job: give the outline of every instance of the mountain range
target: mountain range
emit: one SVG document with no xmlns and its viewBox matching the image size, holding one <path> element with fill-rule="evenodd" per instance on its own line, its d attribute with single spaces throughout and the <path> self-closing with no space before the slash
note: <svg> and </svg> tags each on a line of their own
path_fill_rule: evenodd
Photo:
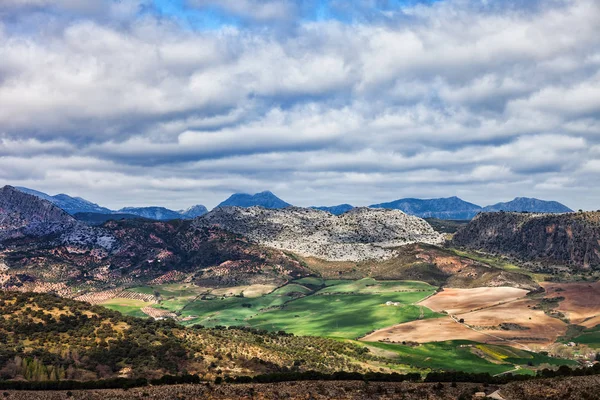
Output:
<svg viewBox="0 0 600 400">
<path fill-rule="evenodd" d="M 507 202 L 503 202 L 483 207 L 455 197 L 429 199 L 405 198 L 394 201 L 370 205 L 369 208 L 391 209 L 400 210 L 408 214 L 424 218 L 432 218 L 446 220 L 470 220 L 481 212 L 511 211 L 516 212 L 551 213 L 564 213 L 574 211 L 564 205 L 555 201 L 546 201 L 533 198 L 519 197 Z M 49 201 L 70 214 L 84 221 L 92 223 L 111 219 L 131 219 L 138 217 L 156 220 L 193 219 L 209 212 L 204 205 L 195 205 L 186 210 L 177 211 L 162 207 L 126 207 L 119 210 L 111 210 L 79 197 L 74 197 L 64 194 L 52 196 L 42 192 L 18 186 L 18 190 Z M 281 209 L 293 206 L 269 191 L 265 191 L 254 194 L 235 193 L 216 207 L 240 207 L 245 208 L 257 206 L 269 209 Z M 334 206 L 314 206 L 310 208 L 327 212 L 339 216 L 351 210 L 355 207 L 347 203 Z M 114 217 L 104 217 L 96 214 L 115 215 Z"/>
<path fill-rule="evenodd" d="M 53 196 L 47 194 L 39 191 L 23 187 L 16 187 L 17 190 L 23 193 L 29 194 L 50 202 L 68 213 L 84 221 L 91 221 L 108 220 L 112 218 L 108 217 L 102 217 L 96 214 L 115 215 L 114 219 L 131 219 L 135 217 L 139 217 L 157 220 L 186 219 L 191 219 L 209 212 L 204 205 L 196 205 L 184 210 L 175 211 L 162 207 L 126 207 L 119 210 L 111 210 L 79 197 L 73 197 L 66 194 L 60 194 Z"/>
</svg>

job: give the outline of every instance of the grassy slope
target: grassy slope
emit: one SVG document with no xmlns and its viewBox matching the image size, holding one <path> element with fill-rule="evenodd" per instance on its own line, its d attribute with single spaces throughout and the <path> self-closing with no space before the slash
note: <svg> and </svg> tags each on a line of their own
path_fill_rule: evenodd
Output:
<svg viewBox="0 0 600 400">
<path fill-rule="evenodd" d="M 434 293 L 434 287 L 422 282 L 402 281 L 386 281 L 380 282 L 367 278 L 358 281 L 336 280 L 322 280 L 318 278 L 304 278 L 277 289 L 271 293 L 256 298 L 209 296 L 202 299 L 199 292 L 183 285 L 170 285 L 136 288 L 132 290 L 144 293 L 160 292 L 163 300 L 160 305 L 154 307 L 180 312 L 182 317 L 189 317 L 185 325 L 199 324 L 209 327 L 221 325 L 228 326 L 248 326 L 275 331 L 282 330 L 300 335 L 331 336 L 350 338 L 356 338 L 376 329 L 421 318 L 430 318 L 440 316 L 427 308 L 411 305 Z M 133 309 L 121 307 L 122 312 L 131 315 L 137 312 Z M 387 301 L 399 302 L 402 306 L 384 306 Z M 120 299 L 114 301 L 120 303 Z"/>
<path fill-rule="evenodd" d="M 146 302 L 139 300 L 127 299 L 119 298 L 115 298 L 101 303 L 101 305 L 109 309 L 120 312 L 120 313 L 131 316 L 143 318 L 149 318 L 146 314 L 141 311 L 141 308 L 146 307 L 151 305 L 151 303 Z"/>
<path fill-rule="evenodd" d="M 420 368 L 451 370 L 458 370 L 466 372 L 486 372 L 494 375 L 514 370 L 518 365 L 520 369 L 518 373 L 533 374 L 533 368 L 543 364 L 559 365 L 576 363 L 566 360 L 557 359 L 533 353 L 504 346 L 479 344 L 468 341 L 445 341 L 425 344 L 415 347 L 394 344 L 374 342 L 366 342 L 369 346 L 397 354 L 395 360 Z M 477 350 L 481 356 L 476 354 Z"/>
<path fill-rule="evenodd" d="M 411 293 L 352 294 L 318 295 L 305 297 L 289 303 L 279 310 L 259 314 L 248 322 L 254 327 L 272 330 L 283 330 L 299 335 L 329 336 L 349 338 L 358 338 L 374 330 L 401 323 L 419 319 L 422 309 L 424 318 L 433 318 L 441 315 L 428 309 L 412 305 L 427 295 L 422 292 Z M 386 301 L 400 302 L 402 306 L 385 306 Z"/>
<path fill-rule="evenodd" d="M 572 339 L 573 342 L 587 345 L 592 348 L 600 349 L 600 325 L 597 325 L 596 327 L 585 329 L 582 334 Z"/>
</svg>

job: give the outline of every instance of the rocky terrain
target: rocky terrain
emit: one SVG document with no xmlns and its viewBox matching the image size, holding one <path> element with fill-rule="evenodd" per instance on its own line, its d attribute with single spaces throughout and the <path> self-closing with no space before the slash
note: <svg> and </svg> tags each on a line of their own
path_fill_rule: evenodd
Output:
<svg viewBox="0 0 600 400">
<path fill-rule="evenodd" d="M 101 289 L 134 283 L 143 284 L 171 272 L 177 272 L 178 280 L 189 280 L 197 283 L 221 286 L 260 283 L 282 284 L 291 279 L 312 274 L 297 261 L 280 251 L 259 246 L 237 235 L 215 228 L 194 228 L 190 221 L 159 222 L 158 221 L 111 221 L 98 228 L 86 227 L 65 232 L 58 241 L 53 240 L 32 243 L 26 239 L 11 241 L 10 246 L 0 250 L 0 259 L 8 268 L 8 272 L 16 278 L 4 283 L 15 289 L 38 291 L 36 287 L 46 282 L 63 282 L 71 286 Z"/>
<path fill-rule="evenodd" d="M 537 214 L 500 212 L 479 214 L 476 218 L 456 233 L 452 240 L 452 245 L 510 256 L 526 261 L 530 261 L 550 266 L 557 265 L 570 267 L 581 270 L 598 269 L 600 265 L 600 212 L 586 212 L 562 214 Z"/>
<path fill-rule="evenodd" d="M 520 382 L 515 382 L 500 386 L 469 383 L 439 383 L 383 382 L 339 381 L 290 382 L 264 384 L 231 384 L 215 385 L 209 384 L 160 386 L 129 389 L 72 391 L 72 399 L 103 400 L 116 400 L 136 398 L 159 399 L 169 398 L 176 399 L 194 399 L 198 398 L 210 400 L 239 399 L 283 399 L 298 400 L 313 399 L 368 400 L 372 399 L 439 400 L 476 399 L 476 393 L 482 393 L 492 399 L 521 400 L 540 400 L 557 399 L 566 400 L 597 399 L 597 390 L 600 380 L 599 376 L 585 376 L 548 379 Z M 38 399 L 43 400 L 61 400 L 65 398 L 65 391 L 34 392 L 30 391 L 7 391 L 6 398 L 18 400 Z"/>
<path fill-rule="evenodd" d="M 429 224 L 420 218 L 407 215 L 400 211 L 378 209 L 356 208 L 339 216 L 335 216 L 327 212 L 312 209 L 293 207 L 278 210 L 274 210 L 257 207 L 246 208 L 232 207 L 220 207 L 193 221 L 196 227 L 217 226 L 226 230 L 240 234 L 263 245 L 295 252 L 304 256 L 312 256 L 328 260 L 353 261 L 372 259 L 386 259 L 394 256 L 396 247 L 416 242 L 431 243 L 440 243 L 444 240 L 441 235 L 435 232 Z"/>
<path fill-rule="evenodd" d="M 0 241 L 12 238 L 18 238 L 26 236 L 42 236 L 61 233 L 77 225 L 77 221 L 68 214 L 48 201 L 40 199 L 31 195 L 23 193 L 10 186 L 6 186 L 0 189 Z"/>
<path fill-rule="evenodd" d="M 204 399 L 209 400 L 254 399 L 277 400 L 281 399 L 298 400 L 328 400 L 332 399 L 343 400 L 399 399 L 408 400 L 455 400 L 460 398 L 470 400 L 476 392 L 484 389 L 482 385 L 464 383 L 452 385 L 447 383 L 440 386 L 434 383 L 413 383 L 375 382 L 367 383 L 360 381 L 320 381 L 308 382 L 287 382 L 267 384 L 230 384 L 216 385 L 210 384 L 145 387 L 126 390 L 101 390 L 71 391 L 72 399 L 101 400 L 117 400 L 146 398 L 147 399 Z M 22 400 L 26 399 L 61 400 L 65 399 L 65 391 L 34 392 L 30 391 L 8 391 L 8 399 Z M 491 386 L 486 389 L 490 392 Z"/>
</svg>

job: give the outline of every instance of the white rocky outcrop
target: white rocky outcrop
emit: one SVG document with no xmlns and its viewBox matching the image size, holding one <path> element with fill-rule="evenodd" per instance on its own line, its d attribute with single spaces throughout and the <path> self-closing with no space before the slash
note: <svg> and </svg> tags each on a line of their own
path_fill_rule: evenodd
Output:
<svg viewBox="0 0 600 400">
<path fill-rule="evenodd" d="M 259 207 L 242 208 L 236 207 L 220 207 L 203 216 L 195 219 L 194 224 L 199 227 L 218 226 L 226 230 L 243 235 L 261 244 L 284 250 L 292 251 L 304 256 L 311 256 L 334 261 L 358 261 L 370 259 L 384 259 L 393 257 L 395 253 L 393 248 L 411 243 L 420 242 L 434 244 L 440 243 L 444 240 L 427 222 L 420 218 L 408 215 L 398 210 L 357 208 L 338 216 L 322 211 L 308 208 L 290 207 L 283 209 L 267 209 Z"/>
</svg>

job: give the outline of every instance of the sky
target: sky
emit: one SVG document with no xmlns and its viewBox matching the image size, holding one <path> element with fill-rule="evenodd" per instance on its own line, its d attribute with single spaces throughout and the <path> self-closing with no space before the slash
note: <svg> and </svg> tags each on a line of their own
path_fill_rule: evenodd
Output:
<svg viewBox="0 0 600 400">
<path fill-rule="evenodd" d="M 234 192 L 253 193 L 268 189 L 294 205 L 373 204 L 405 197 L 431 198 L 457 196 L 482 206 L 523 196 L 559 201 L 574 209 L 600 209 L 600 2 L 596 0 L 353 0 L 0 0 L 0 185 L 25 186 L 52 194 L 69 193 L 111 208 L 155 205 L 178 209 L 201 203 L 211 208 Z"/>
</svg>

